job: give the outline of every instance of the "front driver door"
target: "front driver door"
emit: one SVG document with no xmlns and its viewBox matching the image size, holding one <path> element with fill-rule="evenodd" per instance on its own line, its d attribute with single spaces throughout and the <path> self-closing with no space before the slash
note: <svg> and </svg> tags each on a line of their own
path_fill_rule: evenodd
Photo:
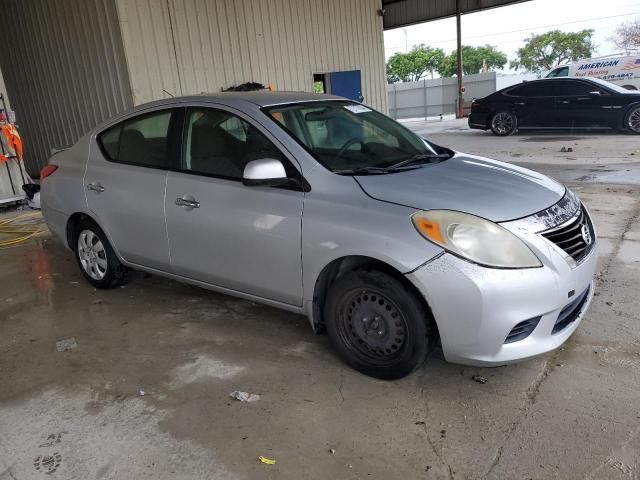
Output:
<svg viewBox="0 0 640 480">
<path fill-rule="evenodd" d="M 617 117 L 612 95 L 604 89 L 591 83 L 579 80 L 570 80 L 555 81 L 556 99 L 556 118 L 559 126 L 566 127 L 587 128 L 607 128 L 613 125 Z"/>
<path fill-rule="evenodd" d="M 304 194 L 301 189 L 243 185 L 241 181 L 243 169 L 247 162 L 262 158 L 274 158 L 282 160 L 291 176 L 297 172 L 291 163 L 275 145 L 262 128 L 253 124 L 242 114 L 225 108 L 193 107 L 188 109 L 183 138 L 183 150 L 181 171 L 169 172 L 165 205 L 173 272 L 181 276 L 216 286 L 296 306 L 302 303 L 301 231 Z"/>
</svg>

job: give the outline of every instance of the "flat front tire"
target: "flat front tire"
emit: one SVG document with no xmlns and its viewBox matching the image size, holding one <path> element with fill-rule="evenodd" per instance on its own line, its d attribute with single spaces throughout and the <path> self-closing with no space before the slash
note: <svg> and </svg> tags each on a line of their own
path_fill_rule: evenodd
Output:
<svg viewBox="0 0 640 480">
<path fill-rule="evenodd" d="M 75 243 L 75 257 L 82 273 L 86 280 L 95 288 L 106 289 L 121 285 L 125 279 L 126 269 L 118 259 L 105 234 L 96 223 L 90 220 L 85 220 L 76 228 Z"/>
<path fill-rule="evenodd" d="M 432 318 L 418 298 L 400 281 L 392 276 L 378 271 L 357 270 L 345 274 L 330 287 L 324 308 L 326 326 L 331 343 L 344 361 L 360 372 L 379 379 L 391 380 L 404 377 L 423 364 L 432 344 Z"/>
<path fill-rule="evenodd" d="M 517 118 L 514 113 L 506 111 L 501 111 L 493 115 L 490 120 L 490 126 L 491 130 L 495 135 L 500 136 L 507 136 L 513 134 L 517 129 Z"/>
</svg>

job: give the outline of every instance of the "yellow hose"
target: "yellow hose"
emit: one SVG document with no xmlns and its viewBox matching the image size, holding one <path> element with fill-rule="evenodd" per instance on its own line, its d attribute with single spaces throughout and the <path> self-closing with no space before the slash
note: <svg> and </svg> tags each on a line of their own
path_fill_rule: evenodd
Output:
<svg viewBox="0 0 640 480">
<path fill-rule="evenodd" d="M 12 218 L 0 220 L 0 234 L 5 234 L 14 236 L 18 235 L 20 236 L 4 239 L 0 239 L 0 249 L 17 246 L 36 236 L 37 235 L 46 231 L 43 225 L 43 219 L 40 212 L 29 212 L 31 213 L 22 214 Z"/>
</svg>

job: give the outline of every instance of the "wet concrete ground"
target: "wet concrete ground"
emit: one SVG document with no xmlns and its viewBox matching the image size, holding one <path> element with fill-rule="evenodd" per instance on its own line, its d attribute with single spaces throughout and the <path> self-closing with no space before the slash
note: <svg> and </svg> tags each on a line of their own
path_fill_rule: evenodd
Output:
<svg viewBox="0 0 640 480">
<path fill-rule="evenodd" d="M 569 184 L 579 193 L 595 217 L 601 249 L 596 295 L 586 319 L 564 348 L 544 357 L 516 365 L 490 369 L 470 368 L 446 363 L 436 352 L 418 372 L 400 381 L 384 382 L 364 377 L 341 364 L 328 345 L 327 336 L 314 336 L 302 317 L 156 277 L 135 274 L 124 288 L 97 292 L 83 280 L 70 253 L 46 235 L 22 247 L 0 250 L 0 479 L 188 479 L 366 479 L 525 479 L 626 479 L 640 476 L 640 183 L 638 179 L 640 139 L 626 135 L 572 136 L 574 154 L 558 153 L 569 141 L 561 135 L 532 135 L 497 138 L 482 132 L 470 132 L 454 121 L 449 125 L 411 125 L 439 143 L 536 168 Z M 257 403 L 241 403 L 227 397 L 235 389 L 263 395 Z M 55 342 L 73 336 L 77 348 L 58 353 Z M 273 467 L 259 463 L 258 455 L 278 460 Z M 485 385 L 471 380 L 476 373 L 489 379 Z"/>
</svg>

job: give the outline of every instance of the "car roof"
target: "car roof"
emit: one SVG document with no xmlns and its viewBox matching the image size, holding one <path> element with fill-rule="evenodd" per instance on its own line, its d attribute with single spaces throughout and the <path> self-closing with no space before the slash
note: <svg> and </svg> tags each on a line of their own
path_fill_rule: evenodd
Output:
<svg viewBox="0 0 640 480">
<path fill-rule="evenodd" d="M 545 78 L 530 80 L 526 80 L 516 84 L 510 85 L 499 90 L 493 93 L 499 93 L 507 91 L 515 88 L 534 83 L 546 83 L 554 81 L 585 81 L 596 84 L 598 82 L 593 82 L 590 78 L 574 77 L 554 77 L 550 78 Z"/>
<path fill-rule="evenodd" d="M 293 103 L 314 101 L 333 100 L 349 100 L 342 97 L 331 95 L 306 92 L 280 91 L 273 92 L 264 90 L 266 91 L 232 92 L 204 93 L 197 95 L 181 96 L 171 97 L 142 104 L 136 107 L 135 110 L 140 110 L 158 106 L 180 103 L 207 102 L 217 103 L 230 106 L 239 106 L 242 104 L 250 103 L 263 107 Z"/>
<path fill-rule="evenodd" d="M 203 93 L 196 95 L 170 97 L 141 104 L 122 112 L 117 115 L 106 120 L 95 127 L 92 131 L 99 131 L 117 124 L 126 119 L 152 109 L 165 107 L 172 108 L 200 103 L 211 103 L 234 107 L 241 110 L 245 107 L 252 106 L 265 107 L 296 103 L 324 101 L 352 101 L 343 97 L 332 95 L 306 92 L 278 91 L 274 92 L 265 90 L 261 91 L 235 92 Z"/>
</svg>

